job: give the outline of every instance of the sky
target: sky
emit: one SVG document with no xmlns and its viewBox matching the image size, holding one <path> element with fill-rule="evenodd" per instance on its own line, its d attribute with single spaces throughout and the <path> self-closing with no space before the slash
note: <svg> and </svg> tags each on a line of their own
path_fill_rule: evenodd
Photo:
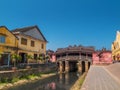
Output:
<svg viewBox="0 0 120 90">
<path fill-rule="evenodd" d="M 111 49 L 111 43 L 115 40 L 116 36 L 116 31 L 120 29 L 120 0 L 0 0 L 0 26 L 5 26 L 10 30 L 11 30 L 24 27 L 37 25 L 46 38 L 48 42 L 47 47 L 47 49 L 55 50 L 58 48 L 63 48 L 72 45 L 94 46 L 97 49 L 101 49 L 104 47 L 108 49 Z"/>
</svg>

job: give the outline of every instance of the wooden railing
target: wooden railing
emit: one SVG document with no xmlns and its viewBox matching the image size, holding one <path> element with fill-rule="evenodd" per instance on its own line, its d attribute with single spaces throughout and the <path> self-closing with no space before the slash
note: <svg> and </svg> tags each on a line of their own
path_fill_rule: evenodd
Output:
<svg viewBox="0 0 120 90">
<path fill-rule="evenodd" d="M 80 56 L 82 57 L 78 56 L 65 56 L 57 58 L 57 60 L 74 60 L 87 59 L 92 60 L 92 57 Z"/>
</svg>

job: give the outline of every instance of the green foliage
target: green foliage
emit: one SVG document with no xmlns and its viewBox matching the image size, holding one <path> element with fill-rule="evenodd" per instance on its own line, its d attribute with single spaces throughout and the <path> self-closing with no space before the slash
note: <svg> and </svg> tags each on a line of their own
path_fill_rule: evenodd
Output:
<svg viewBox="0 0 120 90">
<path fill-rule="evenodd" d="M 9 82 L 8 78 L 1 78 L 1 83 L 8 83 Z"/>
<path fill-rule="evenodd" d="M 33 59 L 32 55 L 26 55 L 26 58 L 29 59 Z"/>
<path fill-rule="evenodd" d="M 25 79 L 30 80 L 36 77 L 40 77 L 41 75 L 39 73 L 37 74 L 25 75 L 19 78 L 21 79 Z"/>
<path fill-rule="evenodd" d="M 48 55 L 46 55 L 45 59 L 50 59 L 50 56 Z"/>
<path fill-rule="evenodd" d="M 28 76 L 26 75 L 24 75 L 20 77 L 21 81 L 23 79 L 28 79 Z"/>
<path fill-rule="evenodd" d="M 13 79 L 3 78 L 1 79 L 0 83 L 13 83 L 19 81 L 19 78 L 15 77 Z"/>
<path fill-rule="evenodd" d="M 39 60 L 43 62 L 45 62 L 49 60 L 50 58 L 50 56 L 49 55 L 43 56 L 45 55 L 40 54 L 38 58 L 37 56 L 37 60 Z"/>
<path fill-rule="evenodd" d="M 37 57 L 38 62 L 41 61 L 39 62 L 44 62 L 44 58 L 43 55 L 39 55 L 39 57 Z"/>
<path fill-rule="evenodd" d="M 40 55 L 38 58 L 38 60 L 42 60 L 41 61 L 44 59 L 43 56 Z"/>
<path fill-rule="evenodd" d="M 2 53 L 0 51 L 0 60 L 2 57 Z"/>
<path fill-rule="evenodd" d="M 14 62 L 17 60 L 19 61 L 23 58 L 21 56 L 16 54 L 12 54 L 11 58 L 13 63 Z"/>
<path fill-rule="evenodd" d="M 41 73 L 40 72 L 34 75 L 37 75 L 35 76 L 41 77 Z"/>
<path fill-rule="evenodd" d="M 82 83 L 83 85 L 84 79 L 85 78 L 81 79 L 79 83 L 81 87 Z"/>
<path fill-rule="evenodd" d="M 27 61 L 28 64 L 30 61 L 31 59 L 32 61 L 33 57 L 32 55 L 26 55 Z"/>
<path fill-rule="evenodd" d="M 31 79 L 37 76 L 34 74 L 30 75 L 28 75 L 28 79 Z"/>
<path fill-rule="evenodd" d="M 21 61 L 22 57 L 20 55 L 16 54 L 12 54 L 11 57 L 12 62 L 14 63 L 14 68 L 15 66 L 17 61 Z"/>
<path fill-rule="evenodd" d="M 20 79 L 16 77 L 12 79 L 11 82 L 12 83 L 14 83 L 20 80 Z"/>
<path fill-rule="evenodd" d="M 1 78 L 0 83 L 1 84 L 14 83 L 20 80 L 25 80 L 23 79 L 31 80 L 37 77 L 41 77 L 41 75 L 45 74 L 49 74 L 51 72 L 45 72 L 47 73 L 43 72 L 45 73 L 40 72 L 36 74 L 26 75 L 24 75 L 20 77 L 15 77 L 11 79 L 5 78 Z"/>
<path fill-rule="evenodd" d="M 48 55 L 45 56 L 45 61 L 48 62 L 50 60 L 50 56 Z"/>
<path fill-rule="evenodd" d="M 0 53 L 0 60 L 2 56 Z"/>
<path fill-rule="evenodd" d="M 88 73 L 84 73 L 81 77 L 79 81 L 79 86 L 81 87 L 84 81 L 87 74 Z"/>
</svg>

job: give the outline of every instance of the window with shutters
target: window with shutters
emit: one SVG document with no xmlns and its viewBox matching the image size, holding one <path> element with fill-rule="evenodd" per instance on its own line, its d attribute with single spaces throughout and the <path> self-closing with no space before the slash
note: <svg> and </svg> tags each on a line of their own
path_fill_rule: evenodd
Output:
<svg viewBox="0 0 120 90">
<path fill-rule="evenodd" d="M 0 35 L 0 43 L 5 43 L 6 37 L 7 36 Z"/>
<path fill-rule="evenodd" d="M 34 47 L 35 46 L 35 42 L 33 41 L 31 41 L 31 46 Z"/>
<path fill-rule="evenodd" d="M 23 38 L 21 38 L 21 44 L 26 45 L 27 45 L 27 39 Z"/>
</svg>

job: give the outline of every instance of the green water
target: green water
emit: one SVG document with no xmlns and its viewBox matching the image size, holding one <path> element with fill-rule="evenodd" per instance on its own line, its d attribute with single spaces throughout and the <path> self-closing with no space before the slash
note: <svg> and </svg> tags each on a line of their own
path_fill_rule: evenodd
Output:
<svg viewBox="0 0 120 90">
<path fill-rule="evenodd" d="M 18 85 L 18 86 L 7 89 L 5 90 L 70 90 L 71 87 L 75 82 L 78 78 L 77 73 L 75 73 L 71 72 L 73 73 L 63 74 L 58 74 L 54 76 L 52 76 L 48 78 L 41 80 L 37 80 L 39 81 L 32 82 L 22 85 Z"/>
</svg>

